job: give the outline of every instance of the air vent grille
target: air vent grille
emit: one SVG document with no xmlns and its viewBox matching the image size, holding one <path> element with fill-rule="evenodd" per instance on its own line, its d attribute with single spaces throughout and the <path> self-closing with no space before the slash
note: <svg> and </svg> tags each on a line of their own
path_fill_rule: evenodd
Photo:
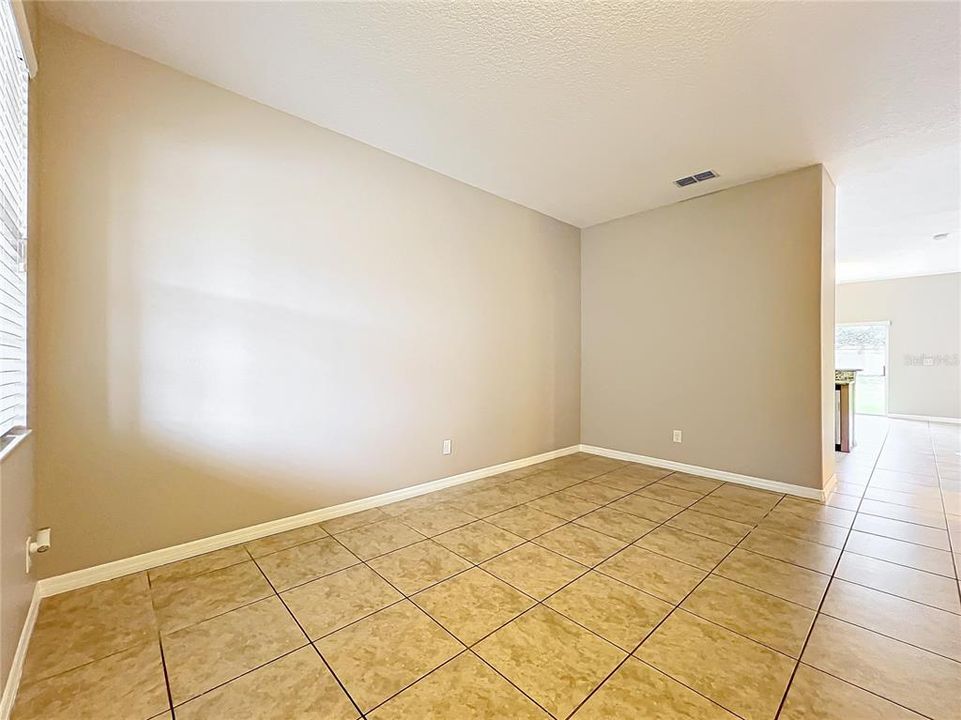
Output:
<svg viewBox="0 0 961 720">
<path fill-rule="evenodd" d="M 706 170 L 686 177 L 681 178 L 674 181 L 674 184 L 680 187 L 685 187 L 699 182 L 703 182 L 718 177 L 718 174 L 712 170 Z"/>
</svg>

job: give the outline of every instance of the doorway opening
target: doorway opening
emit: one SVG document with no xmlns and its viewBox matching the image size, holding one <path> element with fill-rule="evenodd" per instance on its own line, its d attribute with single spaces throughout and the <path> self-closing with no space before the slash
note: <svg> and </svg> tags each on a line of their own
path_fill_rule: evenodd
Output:
<svg viewBox="0 0 961 720">
<path fill-rule="evenodd" d="M 854 391 L 854 410 L 856 414 L 886 415 L 888 399 L 888 343 L 890 322 L 886 321 L 858 323 L 845 323 L 836 325 L 835 348 L 835 365 L 837 369 L 858 369 Z"/>
</svg>

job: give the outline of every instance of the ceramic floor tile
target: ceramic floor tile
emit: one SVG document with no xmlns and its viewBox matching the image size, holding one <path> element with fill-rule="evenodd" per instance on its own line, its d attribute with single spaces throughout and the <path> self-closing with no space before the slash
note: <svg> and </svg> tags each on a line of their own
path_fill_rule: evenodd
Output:
<svg viewBox="0 0 961 720">
<path fill-rule="evenodd" d="M 829 581 L 829 576 L 772 558 L 736 548 L 715 570 L 715 574 L 812 609 L 817 609 Z"/>
<path fill-rule="evenodd" d="M 316 646 L 351 696 L 364 712 L 372 709 L 462 651 L 464 647 L 412 603 L 404 600 L 340 630 L 316 642 Z"/>
<path fill-rule="evenodd" d="M 549 720 L 550 716 L 473 654 L 465 652 L 450 661 L 378 708 L 367 716 L 371 720 L 487 720 L 493 718 L 509 718 L 513 720 Z"/>
<path fill-rule="evenodd" d="M 526 478 L 530 486 L 536 488 L 543 494 L 548 494 L 562 490 L 581 483 L 582 481 L 564 474 L 563 471 L 548 471 Z"/>
<path fill-rule="evenodd" d="M 608 473 L 603 476 L 605 482 L 613 478 L 630 478 L 641 482 L 652 483 L 671 474 L 672 470 L 642 464 L 630 463 L 614 470 Z M 634 487 L 632 491 L 638 489 Z"/>
<path fill-rule="evenodd" d="M 443 502 L 447 495 L 442 495 L 441 493 L 461 490 L 465 492 L 470 483 L 467 483 L 445 489 L 445 490 L 426 494 L 409 498 L 386 505 L 379 508 L 384 514 L 395 518 L 410 512 L 426 509 Z"/>
<path fill-rule="evenodd" d="M 938 483 L 937 479 L 930 476 L 913 475 L 909 473 L 904 473 L 880 469 L 875 469 L 870 478 L 872 487 L 882 487 L 894 489 L 909 488 L 918 486 L 937 487 Z"/>
<path fill-rule="evenodd" d="M 434 537 L 434 541 L 473 563 L 480 563 L 523 543 L 523 538 L 486 521 L 479 520 L 470 524 L 441 534 Z"/>
<path fill-rule="evenodd" d="M 952 578 L 955 576 L 951 560 L 951 554 L 947 551 L 853 530 L 846 546 L 846 551 L 875 558 Z"/>
<path fill-rule="evenodd" d="M 213 720 L 217 719 L 252 720 L 356 720 L 359 714 L 313 648 L 305 647 L 278 659 L 176 708 L 177 720 Z"/>
<path fill-rule="evenodd" d="M 504 490 L 514 501 L 511 505 L 518 505 L 530 501 L 548 494 L 552 491 L 544 486 L 536 477 L 530 478 L 526 478 L 508 483 L 503 486 Z"/>
<path fill-rule="evenodd" d="M 412 511 L 400 517 L 401 521 L 427 537 L 431 537 L 475 521 L 474 517 L 452 506 L 444 504 L 438 504 L 425 509 Z"/>
<path fill-rule="evenodd" d="M 151 640 L 156 635 L 157 626 L 145 573 L 139 573 L 43 599 L 33 631 L 22 675 L 23 683 L 54 675 Z"/>
<path fill-rule="evenodd" d="M 866 478 L 864 482 L 858 482 L 841 480 L 839 474 L 839 480 L 835 488 L 835 492 L 853 497 L 861 498 L 866 490 Z"/>
<path fill-rule="evenodd" d="M 681 562 L 636 546 L 629 546 L 615 556 L 598 566 L 598 571 L 673 604 L 679 603 L 708 573 Z"/>
<path fill-rule="evenodd" d="M 930 512 L 872 500 L 865 500 L 860 503 L 859 512 L 863 514 L 877 516 L 942 529 L 946 528 L 944 514 L 940 512 Z"/>
<path fill-rule="evenodd" d="M 644 474 L 628 473 L 625 471 L 620 470 L 597 477 L 591 480 L 591 482 L 608 486 L 628 493 L 632 493 L 646 486 L 655 482 L 670 471 L 663 470 L 656 474 L 650 474 L 646 476 Z"/>
<path fill-rule="evenodd" d="M 633 658 L 628 659 L 573 715 L 571 720 L 637 720 L 643 719 L 710 720 L 735 720 L 736 717 L 718 705 L 650 666 Z"/>
<path fill-rule="evenodd" d="M 698 501 L 703 497 L 703 493 L 693 492 L 679 488 L 666 484 L 662 481 L 644 487 L 637 491 L 635 494 L 645 497 L 649 497 L 678 506 L 687 507 Z"/>
<path fill-rule="evenodd" d="M 62 673 L 36 682 L 22 684 L 18 692 L 11 720 L 146 720 L 160 714 L 169 707 L 159 645 L 155 639 L 150 642 L 134 647 Z"/>
<path fill-rule="evenodd" d="M 783 514 L 793 515 L 807 519 L 835 525 L 845 528 L 850 528 L 855 518 L 855 512 L 823 504 L 819 502 L 786 497 L 772 510 L 769 516 L 774 517 Z"/>
<path fill-rule="evenodd" d="M 961 602 L 958 595 L 956 582 L 952 579 L 864 556 L 845 552 L 842 556 L 836 573 L 836 577 L 912 600 L 961 615 Z"/>
<path fill-rule="evenodd" d="M 595 482 L 584 482 L 567 488 L 565 492 L 575 496 L 599 505 L 604 505 L 629 493 L 620 489 L 615 488 Z"/>
<path fill-rule="evenodd" d="M 711 494 L 700 500 L 690 507 L 694 510 L 726 519 L 747 524 L 757 524 L 768 512 L 768 508 L 760 508 Z"/>
<path fill-rule="evenodd" d="M 755 529 L 741 542 L 739 547 L 760 554 L 804 567 L 821 573 L 832 574 L 841 554 L 841 550 L 820 544 L 761 529 Z"/>
<path fill-rule="evenodd" d="M 857 511 L 860 503 L 859 498 L 833 492 L 829 498 L 825 502 L 826 505 L 852 511 Z"/>
<path fill-rule="evenodd" d="M 527 505 L 522 505 L 494 515 L 485 519 L 490 523 L 523 538 L 530 540 L 548 531 L 564 524 L 566 520 Z"/>
<path fill-rule="evenodd" d="M 884 699 L 801 663 L 787 694 L 779 720 L 881 720 L 923 720 L 921 716 Z"/>
<path fill-rule="evenodd" d="M 821 612 L 832 617 L 857 625 L 961 662 L 961 616 L 836 578 L 831 584 L 822 606 Z"/>
<path fill-rule="evenodd" d="M 815 616 L 815 611 L 766 593 L 717 576 L 710 576 L 701 583 L 682 604 L 681 608 L 792 657 L 798 657 Z"/>
<path fill-rule="evenodd" d="M 565 717 L 626 657 L 624 652 L 545 606 L 537 606 L 475 646 L 476 653 L 539 704 L 556 717 Z"/>
<path fill-rule="evenodd" d="M 660 480 L 661 483 L 673 486 L 682 489 L 697 493 L 703 496 L 722 486 L 722 482 L 713 479 L 681 472 L 675 472 Z"/>
<path fill-rule="evenodd" d="M 898 490 L 880 487 L 876 487 L 872 481 L 865 493 L 864 498 L 875 500 L 931 512 L 940 512 L 943 508 L 940 492 L 937 487 L 927 488 L 918 488 L 914 490 L 908 490 L 904 488 Z"/>
<path fill-rule="evenodd" d="M 450 504 L 467 513 L 479 518 L 488 516 L 507 509 L 519 504 L 515 497 L 499 485 L 474 492 L 462 498 L 450 501 Z"/>
<path fill-rule="evenodd" d="M 380 521 L 338 534 L 337 540 L 361 560 L 368 560 L 407 546 L 425 539 L 424 535 L 398 519 Z"/>
<path fill-rule="evenodd" d="M 758 527 L 765 530 L 837 548 L 843 548 L 849 530 L 838 526 L 804 518 L 786 513 L 775 514 L 771 513 L 760 522 Z"/>
<path fill-rule="evenodd" d="M 272 595 L 273 591 L 253 561 L 242 563 L 204 574 L 177 581 L 166 582 L 152 588 L 153 601 L 161 631 L 167 634 Z"/>
<path fill-rule="evenodd" d="M 682 506 L 675 505 L 654 498 L 636 494 L 631 494 L 610 504 L 608 507 L 635 515 L 656 523 L 663 523 L 684 510 Z"/>
<path fill-rule="evenodd" d="M 592 571 L 579 578 L 547 599 L 545 604 L 628 652 L 632 651 L 651 630 L 673 609 L 672 605 L 605 575 Z"/>
<path fill-rule="evenodd" d="M 244 547 L 239 545 L 226 548 L 195 557 L 161 566 L 148 571 L 148 576 L 152 586 L 165 582 L 181 580 L 251 560 L 250 556 Z"/>
<path fill-rule="evenodd" d="M 626 542 L 632 542 L 657 527 L 657 523 L 645 519 L 610 507 L 602 507 L 575 520 L 574 524 L 589 528 Z"/>
<path fill-rule="evenodd" d="M 594 455 L 593 456 L 563 465 L 563 471 L 576 476 L 583 475 L 595 476 L 608 473 L 630 465 L 627 461 Z"/>
<path fill-rule="evenodd" d="M 326 537 L 327 533 L 318 524 L 314 524 L 261 538 L 244 544 L 244 546 L 253 558 L 257 558 L 307 542 Z"/>
<path fill-rule="evenodd" d="M 256 561 L 275 589 L 279 592 L 356 564 L 358 559 L 333 538 L 326 538 L 300 545 L 260 558 Z"/>
<path fill-rule="evenodd" d="M 733 546 L 743 539 L 755 527 L 751 524 L 741 523 L 694 510 L 688 509 L 667 521 L 667 525 L 682 530 L 700 535 Z"/>
<path fill-rule="evenodd" d="M 470 563 L 438 544 L 430 540 L 421 542 L 379 557 L 369 562 L 370 567 L 406 595 L 410 595 L 470 567 Z"/>
<path fill-rule="evenodd" d="M 435 585 L 415 595 L 411 599 L 429 615 L 465 644 L 471 645 L 522 613 L 534 604 L 532 599 L 481 569 L 474 568 Z"/>
<path fill-rule="evenodd" d="M 961 714 L 961 664 L 850 624 L 821 615 L 815 625 L 802 659 L 807 664 L 936 720 L 953 720 Z"/>
<path fill-rule="evenodd" d="M 859 514 L 853 526 L 855 530 L 936 548 L 942 550 L 950 550 L 947 531 L 937 528 L 933 528 L 912 523 L 869 515 Z"/>
<path fill-rule="evenodd" d="M 483 568 L 495 576 L 536 599 L 541 600 L 587 571 L 587 567 L 551 551 L 531 543 L 527 543 L 482 564 Z"/>
<path fill-rule="evenodd" d="M 593 566 L 603 561 L 625 547 L 627 543 L 613 538 L 586 527 L 571 523 L 551 531 L 537 538 L 534 542 L 581 564 L 588 566 Z"/>
<path fill-rule="evenodd" d="M 297 587 L 282 594 L 282 598 L 313 641 L 402 599 L 402 595 L 381 577 L 365 565 L 359 564 Z"/>
<path fill-rule="evenodd" d="M 634 655 L 747 720 L 769 720 L 774 717 L 795 665 L 794 660 L 730 631 L 678 609 L 644 642 Z"/>
<path fill-rule="evenodd" d="M 733 546 L 665 525 L 654 530 L 642 537 L 635 545 L 671 557 L 704 570 L 711 570 L 732 550 Z"/>
<path fill-rule="evenodd" d="M 307 639 L 279 599 L 271 597 L 170 634 L 163 638 L 164 659 L 172 698 L 176 706 L 242 674 L 307 644 Z"/>
<path fill-rule="evenodd" d="M 320 523 L 321 527 L 327 532 L 331 534 L 335 534 L 359 527 L 374 522 L 387 519 L 389 516 L 378 508 L 370 509 L 325 521 Z"/>
<path fill-rule="evenodd" d="M 560 491 L 537 499 L 527 504 L 531 507 L 566 520 L 571 520 L 597 509 L 600 505 L 596 503 L 581 499 L 564 491 Z"/>
<path fill-rule="evenodd" d="M 717 499 L 730 500 L 764 510 L 770 510 L 778 503 L 783 496 L 778 494 L 739 485 L 725 483 L 711 494 L 712 498 Z"/>
</svg>

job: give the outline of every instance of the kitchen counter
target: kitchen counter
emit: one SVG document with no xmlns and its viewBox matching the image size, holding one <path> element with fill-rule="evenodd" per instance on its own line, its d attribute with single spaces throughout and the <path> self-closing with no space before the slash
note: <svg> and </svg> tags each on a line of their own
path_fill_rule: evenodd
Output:
<svg viewBox="0 0 961 720">
<path fill-rule="evenodd" d="M 857 373 L 860 369 L 836 369 L 835 374 L 835 450 L 842 452 L 849 452 L 856 445 L 854 432 L 855 428 L 854 396 Z"/>
</svg>

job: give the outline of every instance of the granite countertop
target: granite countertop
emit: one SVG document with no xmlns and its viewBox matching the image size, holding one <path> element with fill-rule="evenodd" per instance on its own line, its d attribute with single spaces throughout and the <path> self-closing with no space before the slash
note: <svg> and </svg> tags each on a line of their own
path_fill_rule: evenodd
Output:
<svg viewBox="0 0 961 720">
<path fill-rule="evenodd" d="M 856 381 L 856 374 L 860 369 L 836 369 L 835 374 L 835 384 L 850 384 Z"/>
</svg>

